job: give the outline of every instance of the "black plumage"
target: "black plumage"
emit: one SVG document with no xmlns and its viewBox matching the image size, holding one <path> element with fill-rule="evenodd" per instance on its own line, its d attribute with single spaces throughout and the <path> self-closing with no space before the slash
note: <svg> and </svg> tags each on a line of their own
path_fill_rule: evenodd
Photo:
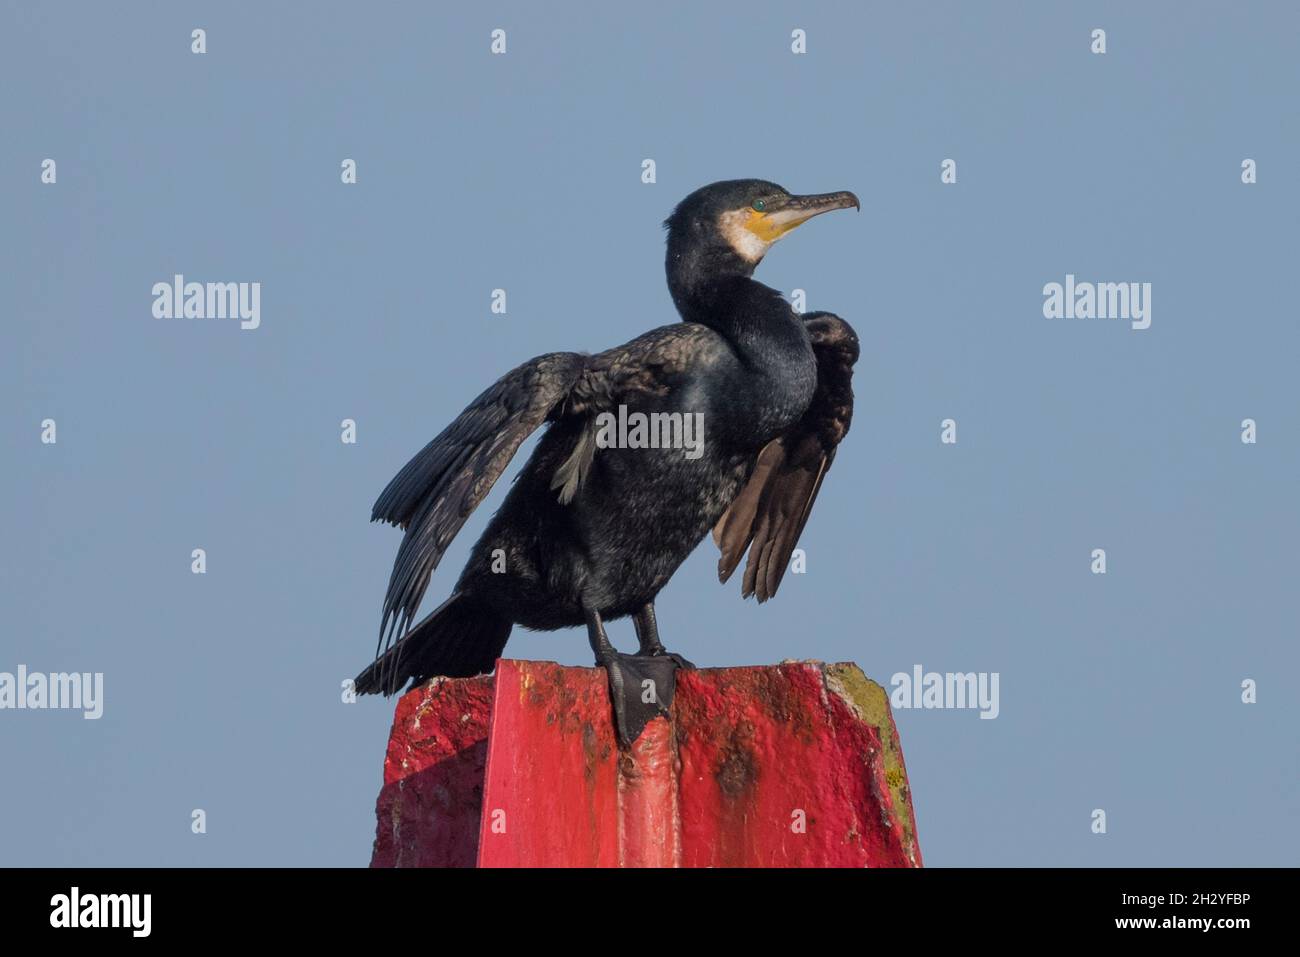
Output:
<svg viewBox="0 0 1300 957">
<path fill-rule="evenodd" d="M 638 659 L 668 656 L 657 636 L 652 602 L 674 572 L 711 529 L 721 552 L 718 576 L 725 582 L 749 551 L 741 592 L 763 601 L 775 594 L 839 442 L 848 431 L 852 410 L 851 376 L 859 345 L 849 324 L 827 312 L 798 315 L 778 293 L 750 277 L 773 241 L 817 213 L 859 204 L 851 192 L 799 197 L 763 180 L 736 180 L 706 186 L 685 199 L 668 220 L 668 286 L 683 321 L 648 332 L 626 344 L 594 355 L 555 352 L 525 362 L 487 389 L 399 472 L 377 500 L 371 517 L 405 529 L 386 595 L 378 657 L 356 680 L 357 691 L 391 693 L 435 675 L 464 676 L 491 671 L 514 625 L 543 630 L 586 624 L 598 662 L 609 668 L 621 728 L 625 713 L 619 697 L 625 675 Z M 445 549 L 529 435 L 545 425 L 541 441 L 476 545 L 452 595 L 413 629 L 410 624 Z M 601 413 L 616 414 L 622 405 L 628 412 L 702 414 L 704 433 L 697 458 L 678 448 L 604 448 L 597 440 Z M 603 621 L 632 615 L 641 649 L 637 656 L 618 656 L 604 634 Z"/>
</svg>

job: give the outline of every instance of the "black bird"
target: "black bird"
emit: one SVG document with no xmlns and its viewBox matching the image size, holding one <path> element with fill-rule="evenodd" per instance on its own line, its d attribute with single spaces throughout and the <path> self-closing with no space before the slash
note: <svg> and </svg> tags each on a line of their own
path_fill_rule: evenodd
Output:
<svg viewBox="0 0 1300 957">
<path fill-rule="evenodd" d="M 657 633 L 654 599 L 711 528 L 720 551 L 719 578 L 725 583 L 749 549 L 741 592 L 762 602 L 775 594 L 838 444 L 848 431 L 852 410 L 851 373 L 860 348 L 849 324 L 825 311 L 798 315 L 779 293 L 750 277 L 770 246 L 788 231 L 822 212 L 861 205 L 853 192 L 798 196 L 761 179 L 712 183 L 686 197 L 667 220 L 667 284 L 682 320 L 599 354 L 551 353 L 526 362 L 489 387 L 397 474 L 377 500 L 371 516 L 406 530 L 387 589 L 376 661 L 355 680 L 357 692 L 391 694 L 434 676 L 469 676 L 491 671 L 515 624 L 542 631 L 585 624 L 597 663 L 608 671 L 620 739 L 628 745 L 649 718 L 670 706 L 675 669 L 690 663 L 666 651 Z M 535 451 L 477 544 L 451 596 L 413 628 L 409 627 L 430 579 L 450 542 L 530 433 L 547 425 Z M 620 655 L 607 638 L 604 622 L 632 615 L 639 646 L 638 655 Z M 650 418 L 649 434 L 678 441 L 637 448 L 636 430 L 618 437 L 613 421 L 634 422 L 637 412 Z"/>
</svg>

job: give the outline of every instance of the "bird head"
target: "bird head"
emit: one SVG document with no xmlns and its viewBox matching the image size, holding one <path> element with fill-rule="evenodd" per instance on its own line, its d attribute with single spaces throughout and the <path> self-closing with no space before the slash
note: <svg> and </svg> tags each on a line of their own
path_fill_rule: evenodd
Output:
<svg viewBox="0 0 1300 957">
<path fill-rule="evenodd" d="M 751 179 L 717 182 L 698 189 L 683 200 L 664 224 L 668 230 L 669 258 L 702 253 L 720 268 L 733 256 L 746 274 L 750 273 L 774 243 L 799 225 L 824 212 L 851 207 L 860 209 L 859 199 L 850 191 L 796 196 L 773 182 Z"/>
</svg>

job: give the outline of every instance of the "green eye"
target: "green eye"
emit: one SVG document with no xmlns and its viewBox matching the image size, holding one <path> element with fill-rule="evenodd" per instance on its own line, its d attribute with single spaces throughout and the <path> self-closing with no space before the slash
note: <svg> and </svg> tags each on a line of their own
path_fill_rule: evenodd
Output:
<svg viewBox="0 0 1300 957">
<path fill-rule="evenodd" d="M 756 211 L 762 212 L 765 208 L 765 202 L 760 199 L 753 201 L 752 208 Z"/>
</svg>

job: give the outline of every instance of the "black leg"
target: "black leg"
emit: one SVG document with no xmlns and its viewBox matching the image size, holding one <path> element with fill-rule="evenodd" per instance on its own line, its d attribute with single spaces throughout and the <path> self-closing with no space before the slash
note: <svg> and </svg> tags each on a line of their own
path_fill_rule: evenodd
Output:
<svg viewBox="0 0 1300 957">
<path fill-rule="evenodd" d="M 632 616 L 639 645 L 639 654 L 646 656 L 664 655 L 665 650 L 659 639 L 656 618 L 653 603 L 648 603 Z"/>
<path fill-rule="evenodd" d="M 588 630 L 589 642 L 598 662 L 603 664 L 603 659 L 618 653 L 612 645 L 605 631 L 603 621 L 598 611 L 592 608 L 584 607 L 584 614 Z"/>
<path fill-rule="evenodd" d="M 656 617 L 653 602 L 649 602 L 633 615 L 634 625 L 639 644 L 639 656 L 666 657 L 672 659 L 681 667 L 694 670 L 694 665 L 683 657 L 677 654 L 668 652 L 661 643 L 658 633 Z"/>
<path fill-rule="evenodd" d="M 630 747 L 640 735 L 647 723 L 656 716 L 668 714 L 675 687 L 675 673 L 680 665 L 673 655 L 659 654 L 624 655 L 618 652 L 609 641 L 599 612 L 592 608 L 584 608 L 589 640 L 598 666 L 603 666 L 607 672 L 617 731 L 621 747 Z M 638 615 L 638 638 L 642 635 L 641 615 Z M 650 622 L 653 629 L 653 610 Z"/>
</svg>

